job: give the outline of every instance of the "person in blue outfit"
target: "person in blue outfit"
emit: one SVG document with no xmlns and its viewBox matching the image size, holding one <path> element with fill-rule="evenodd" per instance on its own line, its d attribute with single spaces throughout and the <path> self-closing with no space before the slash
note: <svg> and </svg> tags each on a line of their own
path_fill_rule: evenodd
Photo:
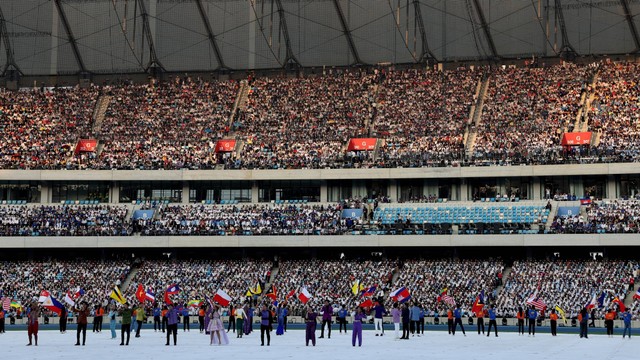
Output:
<svg viewBox="0 0 640 360">
<path fill-rule="evenodd" d="M 189 309 L 187 305 L 185 304 L 182 310 L 183 322 L 183 332 L 190 331 L 190 326 L 189 321 L 190 323 L 189 314 Z"/>
<path fill-rule="evenodd" d="M 108 314 L 109 321 L 111 334 L 111 339 L 115 339 L 116 337 L 116 319 L 117 313 L 115 304 L 111 304 L 110 306 L 110 310 Z"/>
<path fill-rule="evenodd" d="M 453 314 L 454 316 L 454 323 L 452 331 L 452 335 L 455 335 L 455 332 L 458 325 L 460 325 L 463 335 L 466 336 L 466 335 L 462 322 L 462 311 L 459 304 L 457 304 Z"/>
<path fill-rule="evenodd" d="M 387 314 L 387 312 L 381 301 L 376 301 L 374 308 L 373 306 L 374 314 L 374 321 L 376 333 L 376 336 L 383 336 L 384 334 L 383 320 L 383 316 Z"/>
<path fill-rule="evenodd" d="M 337 314 L 337 321 L 339 325 L 339 330 L 341 334 L 342 332 L 343 326 L 344 328 L 345 335 L 347 332 L 347 324 L 346 317 L 348 316 L 348 312 L 345 308 L 345 305 L 343 304 Z"/>
<path fill-rule="evenodd" d="M 362 344 L 362 325 L 363 321 L 366 321 L 366 315 L 362 311 L 361 307 L 357 307 L 356 310 L 353 321 L 352 338 L 352 346 L 356 346 L 356 338 L 358 341 L 359 348 Z"/>
<path fill-rule="evenodd" d="M 322 319 L 321 334 L 319 338 L 324 338 L 324 334 L 325 324 L 328 329 L 328 338 L 332 337 L 331 336 L 331 325 L 332 321 L 333 309 L 329 302 L 329 300 L 325 300 L 324 305 L 321 309 L 322 315 Z"/>
<path fill-rule="evenodd" d="M 410 319 L 411 321 L 410 326 L 410 330 L 413 338 L 415 336 L 415 332 L 417 331 L 419 337 L 419 319 L 421 310 L 422 310 L 416 300 L 410 310 Z"/>
<path fill-rule="evenodd" d="M 624 322 L 624 326 L 623 337 L 623 339 L 628 332 L 628 336 L 630 340 L 631 338 L 631 322 L 632 316 L 629 310 L 626 311 L 620 314 L 620 316 Z"/>
<path fill-rule="evenodd" d="M 261 338 L 261 346 L 264 346 L 264 339 L 266 334 L 267 342 L 267 346 L 270 346 L 270 333 L 273 321 L 272 319 L 272 315 L 268 308 L 266 304 L 263 304 L 262 308 L 260 312 L 261 322 L 260 328 Z"/>
<path fill-rule="evenodd" d="M 487 333 L 487 337 L 491 336 L 490 335 L 491 330 L 492 326 L 494 327 L 495 331 L 495 336 L 498 337 L 497 326 L 496 317 L 496 313 L 495 309 L 493 305 L 491 305 L 488 311 L 489 317 L 489 323 Z"/>
<path fill-rule="evenodd" d="M 174 308 L 173 304 L 168 304 L 168 310 L 166 315 L 167 317 L 167 330 L 166 346 L 170 345 L 170 338 L 173 334 L 173 342 L 175 347 L 177 344 L 177 339 L 178 317 L 178 311 Z"/>
<path fill-rule="evenodd" d="M 158 304 L 156 304 L 153 309 L 154 327 L 154 332 L 156 332 L 159 330 L 161 330 L 161 310 Z"/>
<path fill-rule="evenodd" d="M 527 313 L 528 317 L 529 326 L 528 328 L 529 334 L 527 335 L 531 336 L 531 335 L 535 336 L 535 332 L 536 322 L 538 315 L 538 313 L 534 306 L 531 306 Z"/>
<path fill-rule="evenodd" d="M 583 308 L 580 313 L 581 317 L 580 318 L 580 338 L 588 338 L 588 329 L 589 313 L 586 308 Z"/>
<path fill-rule="evenodd" d="M 284 333 L 284 319 L 286 311 L 286 307 L 283 307 L 282 304 L 278 304 L 277 311 L 276 316 L 277 314 L 277 319 L 278 325 L 276 331 L 276 335 L 283 335 Z"/>
<path fill-rule="evenodd" d="M 316 340 L 315 333 L 317 325 L 317 318 L 318 314 L 312 310 L 311 306 L 307 306 L 307 313 L 305 316 L 306 329 L 305 336 L 306 346 L 308 346 L 310 340 L 313 346 L 317 345 L 316 344 Z"/>
<path fill-rule="evenodd" d="M 408 340 L 409 339 L 410 317 L 410 311 L 408 305 L 408 303 L 404 303 L 401 312 L 402 325 L 403 333 L 401 338 L 399 339 L 404 339 Z"/>
</svg>

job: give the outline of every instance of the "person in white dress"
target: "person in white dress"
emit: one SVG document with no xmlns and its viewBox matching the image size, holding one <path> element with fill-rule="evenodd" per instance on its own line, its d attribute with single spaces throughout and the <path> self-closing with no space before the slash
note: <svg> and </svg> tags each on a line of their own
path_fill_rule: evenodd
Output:
<svg viewBox="0 0 640 360">
<path fill-rule="evenodd" d="M 229 341 L 225 331 L 224 330 L 224 325 L 221 319 L 221 308 L 218 304 L 214 304 L 214 308 L 210 315 L 210 319 L 209 324 L 207 329 L 210 333 L 210 345 L 216 344 L 221 345 L 225 345 L 229 343 Z"/>
</svg>

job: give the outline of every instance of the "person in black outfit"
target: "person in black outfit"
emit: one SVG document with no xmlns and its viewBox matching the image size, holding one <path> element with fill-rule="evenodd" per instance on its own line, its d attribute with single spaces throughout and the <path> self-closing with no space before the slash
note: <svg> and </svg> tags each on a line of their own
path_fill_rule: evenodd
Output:
<svg viewBox="0 0 640 360">
<path fill-rule="evenodd" d="M 407 303 L 404 303 L 401 312 L 402 323 L 403 333 L 402 337 L 399 339 L 404 339 L 408 340 L 410 331 L 409 332 L 410 324 L 410 312 Z"/>
<path fill-rule="evenodd" d="M 201 306 L 198 312 L 199 329 L 200 333 L 204 333 L 205 331 L 205 314 L 206 308 L 205 310 L 205 305 L 201 305 Z"/>
<path fill-rule="evenodd" d="M 229 305 L 229 323 L 227 331 L 228 334 L 231 329 L 235 334 L 235 307 L 231 302 Z"/>
<path fill-rule="evenodd" d="M 524 320 L 526 316 L 526 315 L 522 307 L 519 307 L 518 310 L 517 316 L 518 334 L 520 335 L 524 335 Z"/>
<path fill-rule="evenodd" d="M 122 316 L 121 333 L 121 341 L 120 345 L 122 346 L 126 345 L 127 347 L 129 344 L 130 337 L 131 331 L 131 325 L 132 321 L 136 321 L 132 317 L 132 311 L 129 307 L 129 303 L 125 303 L 123 308 L 120 312 L 120 316 Z M 126 344 L 125 341 L 125 333 L 126 335 Z"/>
<path fill-rule="evenodd" d="M 59 327 L 61 333 L 66 333 L 67 321 L 67 313 L 66 306 L 63 306 L 61 310 L 60 316 Z"/>
<path fill-rule="evenodd" d="M 267 305 L 263 303 L 262 309 L 260 313 L 261 317 L 261 324 L 260 328 L 261 336 L 261 346 L 264 346 L 264 342 L 265 334 L 266 332 L 267 342 L 267 346 L 270 346 L 270 332 L 272 328 L 273 320 L 272 315 L 270 310 L 268 310 Z"/>
<path fill-rule="evenodd" d="M 166 305 L 164 305 L 163 308 L 164 315 L 162 315 L 162 332 L 165 333 L 165 329 L 168 329 L 168 321 L 166 313 L 168 312 L 168 309 Z"/>
</svg>

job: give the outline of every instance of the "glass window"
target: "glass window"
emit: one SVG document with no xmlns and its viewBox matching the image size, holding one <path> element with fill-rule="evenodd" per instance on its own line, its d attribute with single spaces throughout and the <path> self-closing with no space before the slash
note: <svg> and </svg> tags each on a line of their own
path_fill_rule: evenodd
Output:
<svg viewBox="0 0 640 360">
<path fill-rule="evenodd" d="M 169 200 L 167 201 L 178 203 L 182 201 L 182 182 L 178 181 L 125 181 L 120 183 L 119 190 L 120 188 L 120 202 L 129 202 L 137 200 L 141 200 L 145 201 L 150 200 Z"/>
<path fill-rule="evenodd" d="M 56 203 L 67 200 L 76 201 L 96 200 L 100 202 L 109 202 L 109 191 L 110 187 L 108 182 L 95 182 L 83 183 L 70 181 L 72 182 L 54 182 L 51 184 L 52 198 L 52 202 Z"/>
<path fill-rule="evenodd" d="M 310 180 L 292 181 L 288 181 L 261 181 L 259 184 L 259 202 L 266 202 L 284 200 L 305 200 L 309 202 L 320 202 L 320 181 Z"/>
<path fill-rule="evenodd" d="M 38 182 L 34 181 L 28 181 L 24 182 L 16 181 L 8 181 L 4 182 L 0 182 L 0 201 L 16 200 L 30 202 L 40 202 L 40 187 Z"/>
</svg>

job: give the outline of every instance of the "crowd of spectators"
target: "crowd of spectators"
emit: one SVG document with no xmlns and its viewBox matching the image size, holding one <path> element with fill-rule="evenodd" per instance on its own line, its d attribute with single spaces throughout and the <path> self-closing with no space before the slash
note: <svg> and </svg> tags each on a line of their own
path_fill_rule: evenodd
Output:
<svg viewBox="0 0 640 360">
<path fill-rule="evenodd" d="M 587 91 L 594 67 L 565 63 L 561 65 L 540 68 L 534 67 L 507 67 L 499 68 L 492 73 L 480 123 L 477 128 L 477 136 L 473 156 L 473 161 L 481 161 L 485 160 L 506 162 L 515 161 L 522 163 L 543 163 L 556 161 L 570 155 L 563 151 L 561 140 L 564 132 L 572 131 L 581 103 L 582 94 Z"/>
<path fill-rule="evenodd" d="M 545 302 L 549 310 L 558 305 L 565 311 L 568 317 L 572 314 L 577 314 L 581 308 L 590 303 L 595 296 L 599 296 L 603 291 L 624 300 L 628 290 L 628 280 L 634 270 L 632 262 L 612 260 L 585 261 L 575 260 L 546 260 L 542 261 L 515 261 L 496 302 L 498 308 L 506 314 L 515 314 L 519 307 L 526 303 L 526 300 L 534 296 Z M 599 319 L 602 315 L 606 306 L 596 312 Z"/>
<path fill-rule="evenodd" d="M 128 84 L 113 86 L 106 86 L 101 90 L 112 97 L 98 136 L 105 146 L 94 167 L 101 169 L 179 169 L 183 168 L 202 169 L 212 169 L 221 160 L 215 150 L 217 140 L 224 138 L 230 133 L 229 120 L 238 91 L 238 81 L 205 81 L 201 79 L 183 78 L 176 77 L 166 82 L 142 84 Z"/>
<path fill-rule="evenodd" d="M 266 283 L 272 268 L 272 262 L 263 260 L 251 259 L 241 259 L 237 260 L 146 260 L 142 261 L 136 273 L 132 278 L 126 293 L 134 295 L 139 283 L 147 289 L 152 289 L 155 293 L 158 300 L 160 300 L 166 288 L 176 283 L 181 289 L 179 294 L 172 296 L 173 300 L 185 303 L 194 299 L 201 299 L 205 296 L 212 297 L 218 289 L 225 291 L 235 302 L 243 300 L 249 288 L 255 288 L 258 282 Z"/>
<path fill-rule="evenodd" d="M 132 231 L 127 207 L 123 205 L 104 205 L 51 205 L 29 206 L 0 206 L 0 236 L 123 236 L 130 235 Z"/>
<path fill-rule="evenodd" d="M 445 314 L 449 305 L 441 301 L 437 301 L 443 290 L 447 289 L 447 294 L 465 309 L 469 310 L 477 295 L 484 289 L 486 299 L 485 303 L 491 303 L 491 299 L 496 299 L 494 291 L 499 284 L 499 274 L 504 270 L 504 264 L 501 260 L 407 260 L 403 265 L 395 282 L 399 286 L 403 286 L 411 290 L 412 299 L 418 301 L 427 312 L 432 313 L 437 311 L 440 315 Z"/>
<path fill-rule="evenodd" d="M 640 199 L 613 199 L 611 200 L 594 201 L 586 207 L 586 216 L 582 214 L 576 214 L 569 216 L 561 217 L 557 216 L 551 225 L 549 231 L 553 233 L 636 233 L 640 232 Z"/>
<path fill-rule="evenodd" d="M 131 269 L 128 263 L 121 261 L 110 261 L 82 260 L 68 261 L 51 259 L 42 261 L 1 261 L 0 266 L 0 288 L 6 296 L 18 301 L 24 305 L 39 297 L 41 290 L 46 290 L 63 304 L 66 292 L 70 291 L 72 296 L 76 293 L 79 287 L 85 292 L 81 299 L 91 304 L 100 304 L 109 296 L 114 285 L 118 285 L 125 280 Z"/>
<path fill-rule="evenodd" d="M 229 159 L 227 166 L 231 168 L 268 169 L 284 168 L 289 169 L 356 166 L 368 160 L 369 156 L 366 151 L 359 154 L 347 152 L 344 147 L 350 138 L 366 136 L 368 123 L 372 117 L 375 109 L 373 105 L 372 91 L 381 76 L 379 70 L 337 70 L 325 75 L 289 78 L 261 78 L 251 79 L 247 104 L 240 111 L 233 128 L 245 144 L 239 159 Z"/>
<path fill-rule="evenodd" d="M 90 136 L 92 123 L 91 119 L 99 88 L 94 87 L 83 89 L 79 87 L 61 87 L 57 88 L 24 89 L 17 92 L 0 89 L 0 137 L 2 145 L 0 149 L 0 169 L 70 169 L 85 168 L 89 166 L 85 157 L 73 155 L 77 139 Z"/>
<path fill-rule="evenodd" d="M 297 291 L 304 286 L 313 297 L 312 305 L 319 307 L 325 300 L 329 300 L 332 304 L 344 305 L 348 308 L 352 308 L 364 301 L 359 294 L 353 295 L 352 288 L 354 282 L 359 282 L 366 289 L 376 286 L 374 296 L 388 299 L 392 284 L 391 283 L 393 273 L 396 267 L 396 262 L 389 260 L 325 260 L 316 259 L 312 260 L 288 260 L 280 262 L 278 275 L 273 282 L 284 295 L 293 290 Z M 299 315 L 304 315 L 304 307 L 299 301 L 290 301 L 290 314 Z M 369 254 L 362 254 L 366 257 Z"/>
<path fill-rule="evenodd" d="M 252 204 L 254 205 L 222 206 L 188 205 L 172 206 L 163 207 L 158 218 L 150 221 L 146 220 L 137 230 L 143 235 L 328 235 L 345 233 L 356 224 L 354 220 L 341 218 L 342 206 L 333 204 L 317 205 L 290 205 Z"/>
<path fill-rule="evenodd" d="M 378 162 L 379 167 L 406 167 L 437 166 L 443 161 L 450 162 L 464 160 L 464 148 L 463 137 L 469 121 L 470 110 L 476 99 L 474 95 L 482 74 L 481 70 L 461 69 L 443 71 L 414 69 L 388 72 L 381 84 L 377 100 L 378 109 L 373 128 L 374 135 L 385 139 Z"/>
</svg>

